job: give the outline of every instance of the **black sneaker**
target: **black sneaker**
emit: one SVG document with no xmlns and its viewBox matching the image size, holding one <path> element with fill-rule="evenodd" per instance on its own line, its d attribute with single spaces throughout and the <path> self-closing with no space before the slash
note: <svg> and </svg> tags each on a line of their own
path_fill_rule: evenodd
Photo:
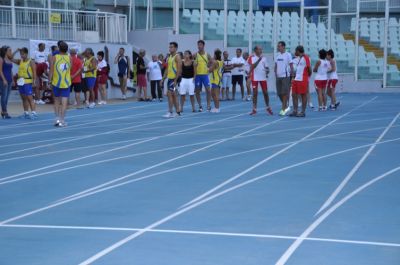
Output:
<svg viewBox="0 0 400 265">
<path fill-rule="evenodd" d="M 340 101 L 339 101 L 335 104 L 335 108 L 336 108 L 340 105 Z"/>
<path fill-rule="evenodd" d="M 203 112 L 203 107 L 201 105 L 199 108 L 199 112 Z"/>
<path fill-rule="evenodd" d="M 292 112 L 287 116 L 292 117 L 297 117 L 298 113 L 295 111 Z"/>
<path fill-rule="evenodd" d="M 297 114 L 296 117 L 305 117 L 306 116 L 304 112 L 301 112 Z"/>
</svg>

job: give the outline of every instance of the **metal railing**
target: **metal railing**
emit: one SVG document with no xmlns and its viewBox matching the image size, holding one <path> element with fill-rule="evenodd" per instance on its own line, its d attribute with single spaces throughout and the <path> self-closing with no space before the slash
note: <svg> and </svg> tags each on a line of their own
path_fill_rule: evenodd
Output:
<svg viewBox="0 0 400 265">
<path fill-rule="evenodd" d="M 0 38 L 38 39 L 61 40 L 59 39 L 82 42 L 94 42 L 127 43 L 127 19 L 126 15 L 103 12 L 72 10 L 51 9 L 39 8 L 13 7 L 0 5 Z"/>
</svg>

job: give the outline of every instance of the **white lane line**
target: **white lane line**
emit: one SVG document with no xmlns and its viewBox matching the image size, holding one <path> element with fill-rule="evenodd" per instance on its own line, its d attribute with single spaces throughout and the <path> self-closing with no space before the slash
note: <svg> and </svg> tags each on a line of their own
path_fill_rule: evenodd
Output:
<svg viewBox="0 0 400 265">
<path fill-rule="evenodd" d="M 146 112 L 127 115 L 105 119 L 98 119 L 94 121 L 88 122 L 84 121 L 84 122 L 72 125 L 70 125 L 67 127 L 62 129 L 62 132 L 68 132 L 72 133 L 73 129 L 89 129 L 94 127 L 92 126 L 86 126 L 88 125 L 92 125 L 92 124 L 96 125 L 100 124 L 104 122 L 111 121 L 127 119 L 134 117 L 143 116 L 149 114 L 158 113 L 162 112 L 161 110 L 157 110 L 157 111 Z M 55 128 L 54 126 L 48 125 L 46 130 L 33 130 L 29 132 L 18 133 L 14 134 L 8 134 L 7 136 L 0 138 L 0 140 L 15 138 L 22 136 L 24 136 L 36 134 L 42 134 L 48 132 L 59 132 L 61 128 Z"/>
<path fill-rule="evenodd" d="M 128 236 L 108 247 L 97 253 L 79 264 L 82 265 L 88 265 L 108 254 L 116 249 L 138 237 L 147 232 L 167 222 L 176 217 L 181 215 L 186 212 L 203 204 L 206 202 L 238 188 L 244 185 L 244 183 L 242 183 L 219 193 L 217 193 L 197 202 L 177 211 L 158 221 Z M 341 204 L 334 205 L 336 206 L 336 208 L 332 207 L 333 208 L 326 212 L 318 219 L 321 222 L 331 213 L 339 207 L 339 206 L 345 202 L 342 199 Z M 400 169 L 399 167 L 389 172 L 385 176 L 394 172 Z M 354 193 L 353 191 L 352 196 L 363 190 L 359 188 Z M 309 233 L 304 233 L 301 237 L 305 237 L 309 235 Z M 288 254 L 292 253 L 297 247 L 293 249 L 291 248 Z M 281 263 L 278 261 L 277 265 L 281 265 L 285 264 L 285 261 Z M 290 255 L 286 255 L 285 258 L 291 257 Z M 296 240 L 297 243 L 301 240 Z M 364 188 L 368 186 L 363 185 Z M 311 233 L 313 229 L 309 232 Z M 382 142 L 378 143 L 381 144 Z"/>
<path fill-rule="evenodd" d="M 191 144 L 161 149 L 128 155 L 116 157 L 111 158 L 72 166 L 59 169 L 36 174 L 6 181 L 0 182 L 0 185 L 3 185 L 37 177 L 50 174 L 67 171 L 73 169 L 94 165 L 101 164 L 118 160 L 124 159 L 155 153 L 187 147 L 204 144 L 217 142 L 222 139 L 218 139 L 216 140 L 200 142 L 195 144 Z M 210 159 L 192 163 L 159 172 L 154 173 L 134 180 L 133 182 L 150 178 L 156 176 L 180 170 L 186 168 L 206 163 L 250 153 L 274 148 L 288 145 L 294 143 L 292 142 L 276 144 L 254 149 L 252 149 L 227 155 L 216 157 Z M 385 127 L 379 127 L 375 128 L 351 131 L 340 133 L 321 136 L 312 138 L 305 141 L 312 141 L 316 140 L 329 138 L 351 134 L 362 132 L 372 131 L 382 129 Z M 242 136 L 243 137 L 253 137 L 253 134 Z M 58 200 L 61 201 L 67 199 L 65 198 Z M 264 134 L 271 134 L 271 132 L 268 132 Z"/>
<path fill-rule="evenodd" d="M 82 136 L 73 137 L 72 139 L 67 140 L 49 144 L 45 145 L 45 147 L 56 145 L 58 145 L 62 143 L 72 142 L 78 140 L 82 140 L 88 138 L 95 137 L 101 135 L 106 135 L 114 133 L 122 132 L 127 130 L 149 125 L 157 123 L 168 122 L 166 121 L 170 121 L 173 119 L 162 119 L 160 120 L 159 120 L 148 123 L 141 124 L 133 126 L 129 126 L 125 128 L 111 130 L 100 133 Z M 0 157 L 16 153 L 24 152 L 29 150 L 33 150 L 44 147 L 43 145 L 39 146 L 38 146 L 27 148 L 16 150 L 10 152 L 4 153 L 0 153 Z M 227 108 L 234 107 L 242 104 L 235 104 L 225 108 Z M 196 113 L 192 115 L 199 115 L 199 113 Z"/>
<path fill-rule="evenodd" d="M 152 137 L 144 137 L 140 138 L 137 138 L 129 140 L 110 142 L 108 143 L 91 145 L 78 147 L 63 149 L 59 149 L 56 151 L 46 152 L 20 156 L 3 159 L 0 159 L 0 162 L 4 162 L 9 161 L 16 160 L 24 158 L 30 158 L 35 157 L 44 156 L 52 154 L 74 151 L 86 149 L 95 148 L 105 146 L 120 144 L 133 142 L 143 140 L 149 139 Z M 156 129 L 173 127 L 186 126 L 186 125 L 175 124 L 173 125 L 165 125 L 157 127 L 158 126 L 150 128 L 152 129 Z M 186 133 L 181 133 L 184 134 L 189 134 L 193 132 L 184 132 Z M 194 123 L 190 125 L 194 125 L 199 123 Z M 139 130 L 134 130 L 137 131 L 141 131 Z M 73 137 L 71 138 L 76 138 L 77 137 Z"/>
<path fill-rule="evenodd" d="M 241 233 L 210 231 L 182 230 L 170 229 L 153 229 L 148 231 L 151 233 L 179 234 L 188 235 L 216 236 L 227 237 L 233 237 L 256 238 L 281 239 L 290 240 L 294 240 L 299 239 L 299 237 L 282 235 L 266 234 Z M 105 231 L 132 231 L 132 232 L 140 230 L 144 228 L 111 227 L 87 226 L 73 226 L 51 225 L 40 225 L 18 224 L 6 224 L 0 226 L 4 228 L 41 229 L 70 230 Z M 400 247 L 400 243 L 376 241 L 352 240 L 346 240 L 331 238 L 309 237 L 305 238 L 306 241 L 313 241 L 335 243 L 362 245 L 382 246 L 387 247 Z"/>
<path fill-rule="evenodd" d="M 155 106 L 157 105 L 153 105 L 149 104 L 149 105 L 140 106 L 136 106 L 132 107 L 113 110 L 111 110 L 97 111 L 88 113 L 73 115 L 68 115 L 68 119 L 72 119 L 81 117 L 85 116 L 89 116 L 99 114 L 114 113 L 112 112 L 126 111 L 134 109 L 139 109 L 146 108 L 151 106 Z M 40 119 L 38 120 L 21 123 L 1 126 L 0 129 L 8 129 L 14 127 L 22 127 L 29 126 L 29 127 L 38 125 L 43 123 L 44 124 L 48 123 L 50 121 L 54 121 L 54 118 L 51 118 L 47 119 L 43 119 L 45 120 Z M 85 110 L 74 110 L 74 112 L 80 112 Z M 113 107 L 113 104 L 108 106 Z M 117 105 L 121 105 L 123 104 L 119 104 Z M 72 110 L 68 110 L 69 112 Z"/>
<path fill-rule="evenodd" d="M 131 129 L 150 125 L 158 123 L 165 121 L 166 120 L 157 120 L 159 121 L 155 121 L 146 123 L 141 123 L 141 124 L 128 127 L 124 128 L 116 129 L 100 133 L 84 135 L 85 136 L 80 136 L 74 137 L 74 138 L 56 142 L 57 143 L 53 143 L 37 146 L 10 151 L 11 152 L 0 153 L 0 157 L 3 156 L 7 156 L 11 154 L 19 153 L 31 150 L 40 149 L 44 148 L 42 147 L 47 147 L 75 141 L 80 140 L 87 139 L 92 137 L 96 137 L 102 135 L 106 135 L 119 132 L 127 129 Z"/>
<path fill-rule="evenodd" d="M 179 210 L 181 214 L 200 205 L 213 199 L 240 188 L 265 178 L 290 169 L 303 165 L 316 161 L 335 156 L 343 154 L 356 150 L 365 148 L 370 146 L 373 144 L 367 144 L 343 150 L 337 152 L 322 156 L 317 157 L 307 160 L 279 169 L 249 180 L 215 194 L 208 197 L 183 209 L 188 209 L 185 211 Z M 170 169 L 162 172 L 155 173 L 147 176 L 127 181 L 111 186 L 105 187 L 105 188 L 81 195 L 80 197 L 75 197 L 68 200 L 61 199 L 57 202 L 49 205 L 8 219 L 0 222 L 0 226 L 23 218 L 29 216 L 33 215 L 37 213 L 45 211 L 67 203 L 112 189 L 149 178 L 155 175 L 160 175 L 174 170 L 175 169 Z M 378 144 L 381 144 L 394 142 L 400 140 L 400 138 L 395 138 L 397 139 L 383 141 Z M 181 168 L 190 167 L 187 165 L 179 167 Z M 208 161 L 215 161 L 215 159 L 211 159 Z M 205 163 L 203 162 L 197 162 L 197 164 Z"/>
<path fill-rule="evenodd" d="M 228 141 L 236 139 L 237 137 L 245 135 L 251 132 L 265 127 L 276 123 L 287 118 L 283 118 L 267 123 L 245 131 L 235 135 L 229 138 L 226 138 L 197 149 L 164 161 L 143 169 L 134 172 L 113 180 L 104 183 L 67 197 L 66 200 L 71 198 L 80 196 L 86 193 L 89 193 L 93 191 L 104 187 L 117 182 L 139 174 L 161 166 L 183 158 L 191 155 L 205 150 L 215 146 L 219 145 Z"/>
<path fill-rule="evenodd" d="M 46 169 L 57 167 L 61 165 L 68 164 L 80 160 L 93 157 L 104 154 L 127 148 L 136 145 L 156 140 L 161 138 L 175 135 L 176 133 L 183 132 L 214 124 L 220 122 L 228 120 L 237 116 L 241 116 L 245 114 L 239 114 L 237 115 L 229 116 L 226 118 L 214 121 L 201 124 L 197 126 L 192 127 L 175 132 L 153 137 L 148 139 L 137 142 L 119 147 L 114 148 L 88 155 L 65 161 L 53 164 L 48 166 L 42 167 L 24 172 L 16 174 L 6 177 L 0 179 L 2 181 L 14 178 L 33 173 Z M 141 126 L 148 125 L 165 121 L 166 120 L 159 120 L 161 121 L 156 121 L 145 124 L 137 125 L 136 127 Z M 94 134 L 89 137 L 108 134 L 115 131 L 107 131 L 109 132 Z M 116 130 L 121 130 L 120 128 Z M 84 136 L 85 138 L 89 136 Z"/>
<path fill-rule="evenodd" d="M 232 182 L 238 179 L 249 172 L 262 165 L 274 158 L 294 147 L 299 144 L 321 131 L 333 124 L 337 121 L 345 117 L 354 111 L 368 104 L 378 97 L 375 97 L 359 105 L 348 112 L 343 114 L 326 124 L 320 127 L 309 134 L 303 137 L 299 140 L 284 148 L 269 156 L 248 168 L 244 170 L 214 187 L 205 192 L 197 197 L 191 201 L 181 206 L 181 208 L 187 206 L 208 196 L 214 192 L 222 188 Z"/>
<path fill-rule="evenodd" d="M 327 210 L 308 227 L 305 230 L 292 244 L 285 252 L 280 258 L 275 265 L 284 265 L 289 259 L 296 250 L 309 235 L 327 218 L 335 211 L 341 206 L 353 197 L 372 185 L 386 177 L 400 170 L 400 166 L 384 173 L 359 187 L 339 201 Z"/>
<path fill-rule="evenodd" d="M 323 204 L 322 206 L 314 216 L 318 215 L 319 214 L 324 210 L 331 205 L 331 204 L 355 174 L 367 159 L 372 152 L 375 148 L 377 143 L 379 143 L 391 128 L 398 119 L 400 117 L 400 113 L 398 113 L 384 130 L 375 141 L 373 145 L 367 150 L 361 158 L 350 171 L 337 187 L 333 192 Z"/>
</svg>

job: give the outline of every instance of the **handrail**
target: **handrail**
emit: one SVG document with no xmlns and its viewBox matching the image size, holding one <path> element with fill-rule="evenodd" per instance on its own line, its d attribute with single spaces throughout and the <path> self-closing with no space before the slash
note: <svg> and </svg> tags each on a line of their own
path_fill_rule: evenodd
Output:
<svg viewBox="0 0 400 265">
<path fill-rule="evenodd" d="M 48 9 L 48 8 L 24 7 L 17 6 L 13 7 L 4 5 L 0 5 L 0 8 L 10 9 L 10 10 L 14 9 L 31 10 L 39 10 L 48 12 L 49 10 L 52 11 L 62 12 L 77 13 L 96 14 L 105 14 L 113 16 L 125 17 L 126 19 L 127 15 L 116 13 L 107 12 L 99 11 L 82 10 L 62 9 L 56 9 L 52 8 Z"/>
</svg>

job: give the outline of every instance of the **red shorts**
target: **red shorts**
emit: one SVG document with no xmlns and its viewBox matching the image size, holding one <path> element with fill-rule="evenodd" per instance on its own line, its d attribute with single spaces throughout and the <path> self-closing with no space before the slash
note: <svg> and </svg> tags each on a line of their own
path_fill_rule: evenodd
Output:
<svg viewBox="0 0 400 265">
<path fill-rule="evenodd" d="M 147 87 L 146 75 L 142 74 L 138 74 L 137 77 L 137 83 L 138 87 Z"/>
<path fill-rule="evenodd" d="M 46 63 L 39 63 L 37 64 L 36 65 L 36 73 L 39 78 L 43 73 L 45 73 L 48 67 Z"/>
<path fill-rule="evenodd" d="M 108 77 L 107 75 L 101 75 L 97 76 L 97 78 L 98 84 L 102 84 L 102 85 L 107 83 Z"/>
<path fill-rule="evenodd" d="M 317 89 L 325 89 L 327 86 L 328 80 L 315 80 L 314 83 L 315 81 L 315 85 Z"/>
<path fill-rule="evenodd" d="M 292 93 L 295 94 L 307 94 L 308 88 L 308 81 L 299 81 L 293 80 L 292 83 Z"/>
<path fill-rule="evenodd" d="M 265 80 L 263 81 L 251 81 L 253 90 L 257 90 L 258 89 L 258 85 L 259 83 L 263 91 L 267 91 L 267 81 Z"/>
<path fill-rule="evenodd" d="M 336 87 L 336 85 L 338 81 L 337 79 L 330 79 L 332 80 L 328 80 L 328 88 L 332 88 L 335 89 Z"/>
</svg>

